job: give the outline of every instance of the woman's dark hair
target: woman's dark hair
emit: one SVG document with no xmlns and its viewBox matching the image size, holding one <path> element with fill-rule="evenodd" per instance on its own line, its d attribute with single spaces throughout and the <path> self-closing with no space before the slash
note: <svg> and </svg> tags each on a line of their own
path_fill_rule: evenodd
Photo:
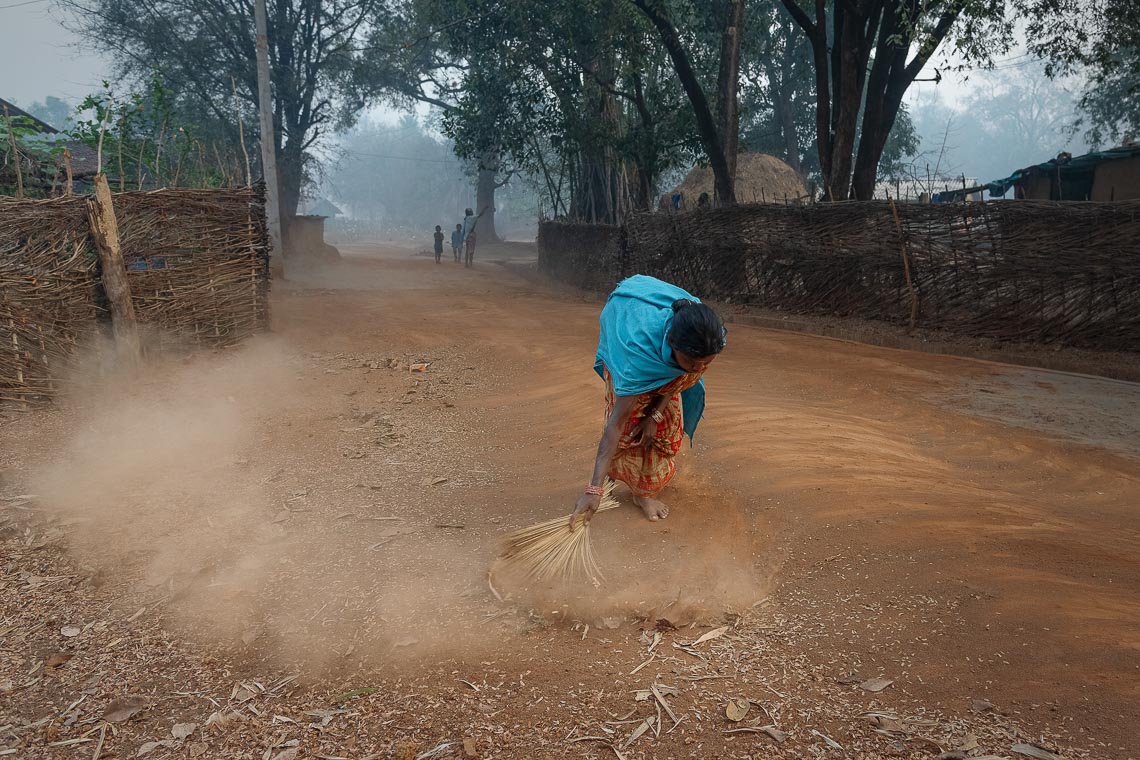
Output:
<svg viewBox="0 0 1140 760">
<path fill-rule="evenodd" d="M 696 359 L 700 359 L 719 354 L 725 346 L 726 329 L 722 320 L 713 310 L 704 304 L 685 299 L 678 299 L 672 305 L 674 315 L 671 327 L 667 335 L 667 343 L 672 348 Z"/>
</svg>

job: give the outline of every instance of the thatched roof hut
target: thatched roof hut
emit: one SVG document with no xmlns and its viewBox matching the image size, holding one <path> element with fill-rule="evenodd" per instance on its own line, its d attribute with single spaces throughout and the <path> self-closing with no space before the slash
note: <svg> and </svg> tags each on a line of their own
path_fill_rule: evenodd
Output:
<svg viewBox="0 0 1140 760">
<path fill-rule="evenodd" d="M 736 182 L 735 191 L 738 203 L 771 202 L 785 203 L 785 197 L 789 202 L 805 197 L 808 193 L 801 178 L 788 164 L 770 155 L 759 153 L 741 153 L 737 159 Z M 661 197 L 659 207 L 664 210 L 673 208 L 672 196 L 677 193 L 683 194 L 684 209 L 694 209 L 702 192 L 707 192 L 711 200 L 714 195 L 714 182 L 711 167 L 697 166 L 691 170 L 680 185 Z"/>
</svg>

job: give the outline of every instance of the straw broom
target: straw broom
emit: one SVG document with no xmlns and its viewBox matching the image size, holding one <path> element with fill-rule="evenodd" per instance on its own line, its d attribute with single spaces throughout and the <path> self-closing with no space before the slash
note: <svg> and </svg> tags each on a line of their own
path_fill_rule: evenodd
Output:
<svg viewBox="0 0 1140 760">
<path fill-rule="evenodd" d="M 584 577 L 596 582 L 602 575 L 591 548 L 589 524 L 580 519 L 570 528 L 566 517 L 560 517 L 517 530 L 503 537 L 497 567 L 515 575 L 539 581 L 564 580 Z M 612 495 L 615 485 L 614 481 L 606 479 L 598 512 L 616 508 L 619 504 Z"/>
</svg>

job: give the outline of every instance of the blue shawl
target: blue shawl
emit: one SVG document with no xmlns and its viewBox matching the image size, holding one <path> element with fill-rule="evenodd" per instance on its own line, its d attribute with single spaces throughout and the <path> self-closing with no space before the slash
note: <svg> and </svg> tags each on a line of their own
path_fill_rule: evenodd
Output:
<svg viewBox="0 0 1140 760">
<path fill-rule="evenodd" d="M 672 350 L 665 340 L 673 321 L 672 303 L 679 299 L 700 300 L 678 287 L 646 275 L 635 275 L 622 281 L 610 295 L 600 317 L 600 334 L 594 369 L 602 377 L 604 367 L 609 370 L 616 396 L 632 396 L 653 391 L 686 373 L 673 359 Z M 705 403 L 704 379 L 681 393 L 683 414 L 683 429 L 691 441 L 698 423 L 702 417 Z"/>
</svg>

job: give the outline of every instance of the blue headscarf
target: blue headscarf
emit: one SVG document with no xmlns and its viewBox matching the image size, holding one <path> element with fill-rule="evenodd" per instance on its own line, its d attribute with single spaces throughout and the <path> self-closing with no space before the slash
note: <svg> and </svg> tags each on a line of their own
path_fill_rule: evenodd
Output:
<svg viewBox="0 0 1140 760">
<path fill-rule="evenodd" d="M 594 369 L 603 377 L 603 366 L 609 370 L 615 394 L 619 396 L 632 396 L 654 391 L 687 372 L 673 361 L 673 351 L 666 340 L 673 318 L 672 304 L 679 299 L 700 300 L 678 287 L 646 275 L 636 275 L 622 281 L 610 295 L 600 317 L 600 334 Z M 691 439 L 705 409 L 704 379 L 681 393 L 684 431 Z"/>
</svg>

